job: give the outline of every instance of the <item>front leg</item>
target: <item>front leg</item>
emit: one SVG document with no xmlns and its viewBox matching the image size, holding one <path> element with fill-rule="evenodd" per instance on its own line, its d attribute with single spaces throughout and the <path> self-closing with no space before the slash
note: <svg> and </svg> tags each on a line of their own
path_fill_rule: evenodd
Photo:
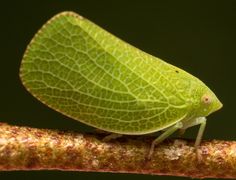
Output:
<svg viewBox="0 0 236 180">
<path fill-rule="evenodd" d="M 197 118 L 196 118 L 189 120 L 188 121 L 183 123 L 183 127 L 180 129 L 183 133 L 187 128 L 189 128 L 193 126 L 200 125 L 200 126 L 197 137 L 196 136 L 195 145 L 196 150 L 201 142 L 202 138 L 206 125 L 206 118 L 204 117 L 199 117 Z"/>
<path fill-rule="evenodd" d="M 200 124 L 200 127 L 198 132 L 197 137 L 195 141 L 195 147 L 197 150 L 201 142 L 203 134 L 205 130 L 206 124 L 206 118 L 204 117 L 198 117 L 200 118 L 196 118 L 196 123 Z"/>
<path fill-rule="evenodd" d="M 198 162 L 201 159 L 199 154 L 198 151 L 199 146 L 201 142 L 202 138 L 206 125 L 206 118 L 204 117 L 197 117 L 199 118 L 195 118 L 188 121 L 184 123 L 183 127 L 181 129 L 183 133 L 187 128 L 197 125 L 201 124 L 200 125 L 200 128 L 199 128 L 197 136 L 195 142 L 195 148 L 197 156 Z"/>
</svg>

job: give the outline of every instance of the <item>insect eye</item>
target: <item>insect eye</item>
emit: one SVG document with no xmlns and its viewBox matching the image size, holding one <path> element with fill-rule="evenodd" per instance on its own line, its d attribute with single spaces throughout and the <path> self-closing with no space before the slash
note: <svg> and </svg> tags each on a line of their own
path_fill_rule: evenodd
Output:
<svg viewBox="0 0 236 180">
<path fill-rule="evenodd" d="M 208 95 L 203 95 L 201 99 L 202 103 L 203 103 L 207 105 L 211 103 L 211 101 L 212 101 L 210 96 Z"/>
</svg>

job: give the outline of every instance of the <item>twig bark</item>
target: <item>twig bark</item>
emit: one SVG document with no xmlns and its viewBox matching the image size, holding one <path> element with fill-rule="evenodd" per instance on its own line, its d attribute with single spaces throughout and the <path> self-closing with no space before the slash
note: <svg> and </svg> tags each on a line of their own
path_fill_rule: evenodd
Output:
<svg viewBox="0 0 236 180">
<path fill-rule="evenodd" d="M 40 129 L 24 127 L 12 126 L 0 122 L 0 171 L 25 170 L 51 170 L 53 169 L 67 171 L 86 171 L 126 173 L 153 174 L 160 175 L 185 176 L 195 178 L 236 178 L 236 141 L 221 141 L 217 140 L 207 141 L 203 141 L 199 149 L 201 159 L 197 160 L 196 154 L 193 145 L 193 141 L 189 140 L 182 140 L 178 139 L 166 141 L 156 148 L 151 160 L 146 158 L 149 151 L 150 145 L 153 137 L 131 137 L 127 136 L 108 142 L 102 142 L 104 135 L 98 134 L 84 134 L 51 130 Z"/>
</svg>

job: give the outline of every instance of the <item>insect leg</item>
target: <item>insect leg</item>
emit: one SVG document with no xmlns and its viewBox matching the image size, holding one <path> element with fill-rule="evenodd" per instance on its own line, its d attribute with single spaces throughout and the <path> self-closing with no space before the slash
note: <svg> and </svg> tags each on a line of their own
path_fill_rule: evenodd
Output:
<svg viewBox="0 0 236 180">
<path fill-rule="evenodd" d="M 199 161 L 201 160 L 200 152 L 199 154 L 198 148 L 201 142 L 202 138 L 206 125 L 206 118 L 204 117 L 198 117 L 200 118 L 193 119 L 192 122 L 185 127 L 186 128 L 193 126 L 198 125 L 200 124 L 200 128 L 199 128 L 197 136 L 195 142 L 195 146 L 194 144 L 195 148 L 198 162 Z"/>
<path fill-rule="evenodd" d="M 199 145 L 201 142 L 202 138 L 206 125 L 206 118 L 205 117 L 201 117 L 199 118 L 198 118 L 195 120 L 199 122 L 197 123 L 201 125 L 200 126 L 197 137 L 195 143 L 195 148 L 197 149 Z"/>
<path fill-rule="evenodd" d="M 199 153 L 198 148 L 201 142 L 202 138 L 206 125 L 206 118 L 204 117 L 197 117 L 199 118 L 195 118 L 183 123 L 183 127 L 179 130 L 185 131 L 188 128 L 193 126 L 198 125 L 200 124 L 200 128 L 199 128 L 197 136 L 195 142 L 195 146 L 194 144 L 195 148 L 198 162 L 199 161 L 201 160 L 201 157 Z"/>
<path fill-rule="evenodd" d="M 105 142 L 107 142 L 113 139 L 116 139 L 124 135 L 120 134 L 113 133 L 111 134 L 110 134 L 104 137 L 103 140 Z"/>
<path fill-rule="evenodd" d="M 195 118 L 183 124 L 183 127 L 180 129 L 185 131 L 187 128 L 197 125 L 201 124 L 200 125 L 200 126 L 197 137 L 195 143 L 195 149 L 196 147 L 196 150 L 199 145 L 201 141 L 206 125 L 206 118 L 204 117 L 197 117 L 199 118 Z"/>
<path fill-rule="evenodd" d="M 182 122 L 179 122 L 169 128 L 163 133 L 152 142 L 148 157 L 150 159 L 154 151 L 155 146 L 160 143 L 172 134 L 177 130 L 183 127 L 183 126 Z"/>
</svg>

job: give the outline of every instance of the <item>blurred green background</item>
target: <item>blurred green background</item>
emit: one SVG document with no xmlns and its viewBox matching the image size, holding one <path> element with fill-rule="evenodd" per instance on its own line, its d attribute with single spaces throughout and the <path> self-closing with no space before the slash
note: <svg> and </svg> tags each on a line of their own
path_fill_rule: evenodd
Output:
<svg viewBox="0 0 236 180">
<path fill-rule="evenodd" d="M 61 11 L 68 10 L 74 11 L 89 19 L 120 38 L 141 49 L 187 71 L 203 80 L 217 95 L 224 105 L 223 109 L 215 113 L 208 118 L 207 127 L 204 136 L 205 139 L 216 139 L 235 140 L 236 134 L 235 105 L 236 99 L 235 94 L 236 90 L 235 85 L 236 72 L 235 68 L 236 56 L 236 0 L 223 0 L 219 1 L 213 0 L 200 0 L 196 1 L 192 0 L 144 0 L 134 1 L 122 0 L 116 1 L 102 0 L 98 1 L 86 0 L 70 0 L 52 1 L 54 0 L 42 1 L 37 0 L 31 1 L 22 1 L 6 1 L 0 5 L 0 34 L 1 38 L 0 81 L 0 121 L 15 125 L 43 128 L 89 131 L 94 130 L 76 121 L 70 119 L 50 109 L 31 96 L 24 88 L 21 84 L 18 75 L 19 67 L 25 48 L 33 36 L 42 25 L 50 18 Z M 150 180 L 159 179 L 186 179 L 188 178 L 142 175 L 73 172 L 45 171 L 35 171 L 33 172 L 0 172 L 0 179 L 33 179 L 35 180 L 44 178 L 49 179 L 102 179 L 106 178 L 121 179 Z M 188 130 L 185 137 L 196 138 L 197 126 Z"/>
</svg>

